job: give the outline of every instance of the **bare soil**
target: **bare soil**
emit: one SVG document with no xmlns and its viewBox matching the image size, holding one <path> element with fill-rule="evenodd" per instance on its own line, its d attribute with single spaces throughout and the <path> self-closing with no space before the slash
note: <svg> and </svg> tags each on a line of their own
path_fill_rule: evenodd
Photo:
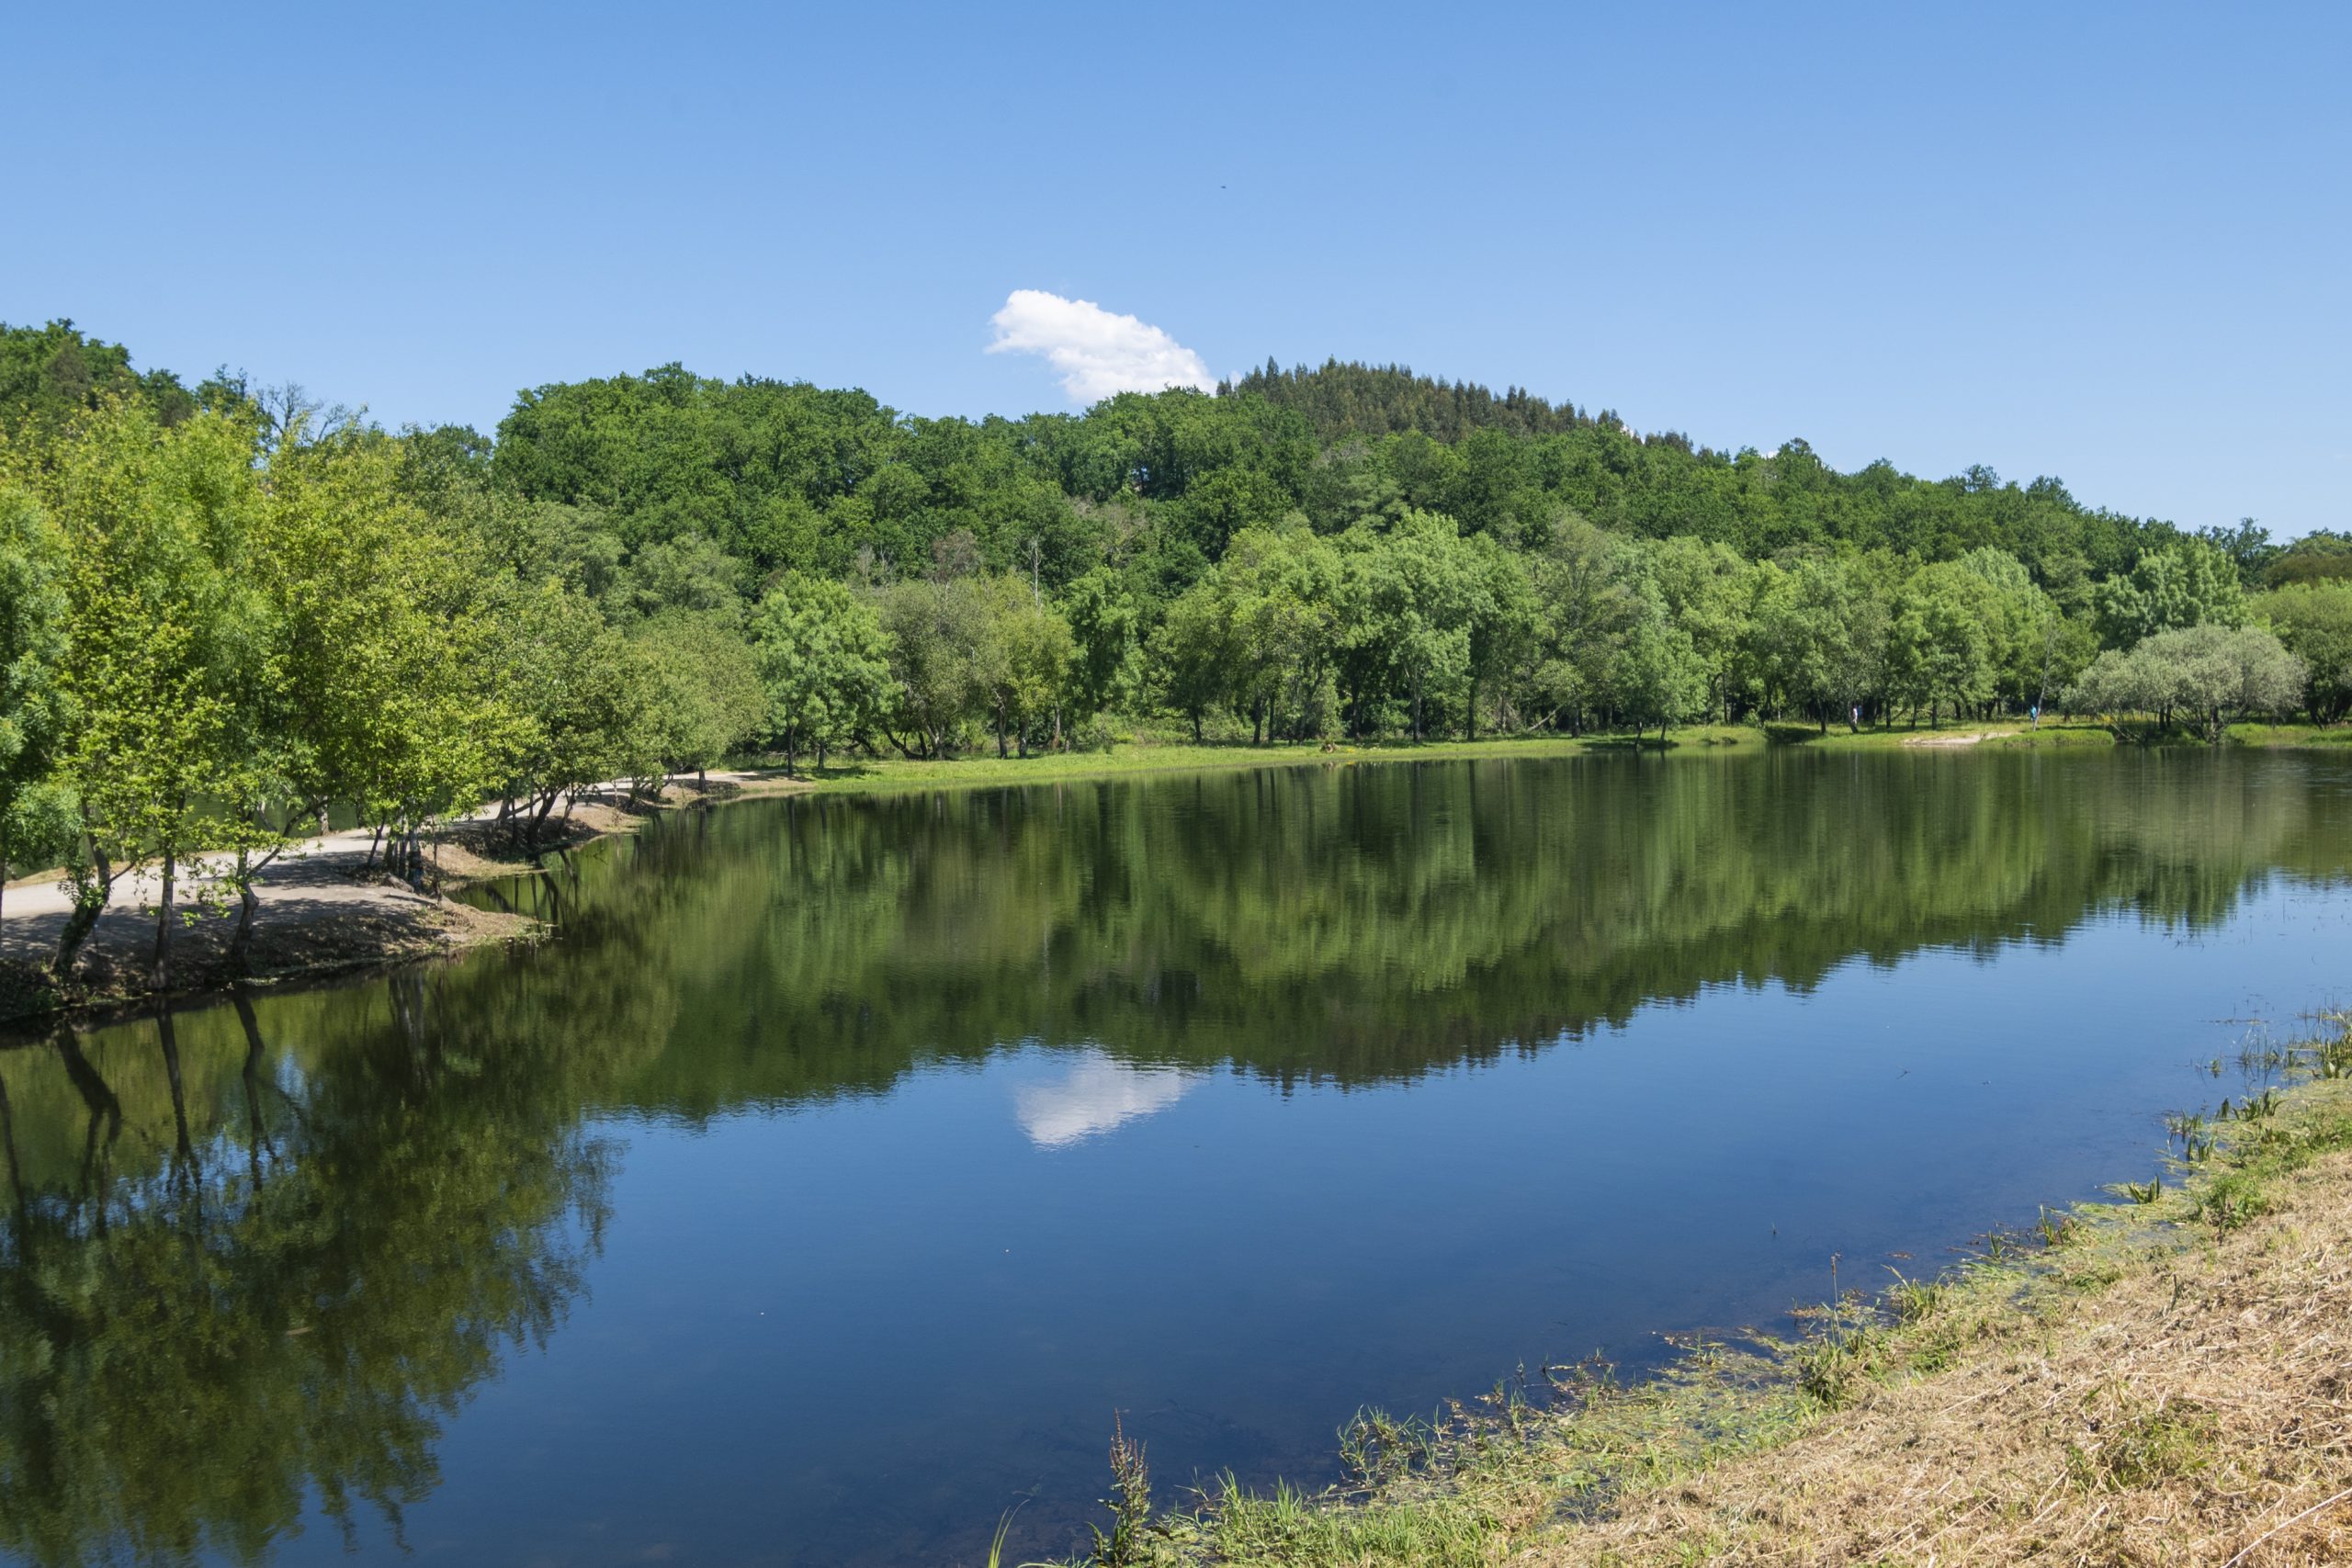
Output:
<svg viewBox="0 0 2352 1568">
<path fill-rule="evenodd" d="M 535 855 L 631 830 L 655 811 L 788 793 L 807 786 L 778 773 L 745 770 L 674 782 L 659 800 L 633 800 L 620 784 L 588 793 L 549 817 L 534 849 L 487 813 L 444 824 L 425 837 L 426 892 L 420 893 L 383 870 L 368 830 L 344 830 L 306 839 L 263 873 L 247 968 L 232 974 L 228 960 L 237 900 L 206 874 L 183 879 L 176 895 L 184 920 L 173 934 L 172 990 L 202 990 L 235 980 L 270 980 L 446 955 L 487 943 L 531 940 L 540 934 L 537 923 L 521 915 L 477 909 L 446 896 L 483 880 L 535 872 Z M 55 873 L 10 883 L 0 899 L 0 1019 L 143 996 L 156 933 L 153 905 L 161 891 L 153 866 L 124 875 L 84 949 L 74 991 L 61 997 L 45 975 L 71 908 Z"/>
</svg>

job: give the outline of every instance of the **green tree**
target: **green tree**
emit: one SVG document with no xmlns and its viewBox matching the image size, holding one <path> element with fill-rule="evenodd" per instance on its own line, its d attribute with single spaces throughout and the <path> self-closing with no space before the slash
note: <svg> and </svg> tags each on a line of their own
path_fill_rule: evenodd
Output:
<svg viewBox="0 0 2352 1568">
<path fill-rule="evenodd" d="M 1466 689 L 1462 705 L 1465 738 L 1476 739 L 1481 693 L 1504 687 L 1514 673 L 1523 669 L 1537 643 L 1541 622 L 1535 589 L 1524 559 L 1487 534 L 1468 540 Z"/>
<path fill-rule="evenodd" d="M 758 734 L 770 714 L 770 705 L 758 660 L 727 612 L 673 609 L 639 625 L 632 637 L 647 662 L 649 687 L 646 717 L 655 729 L 648 749 L 668 774 L 692 771 L 700 776 Z"/>
<path fill-rule="evenodd" d="M 1859 711 L 1884 688 L 1890 608 L 1868 568 L 1857 559 L 1808 556 L 1785 571 L 1766 563 L 1747 644 L 1770 690 L 1811 710 L 1825 733 L 1833 715 L 1855 726 Z"/>
<path fill-rule="evenodd" d="M 903 755 L 929 758 L 951 755 L 964 729 L 986 706 L 994 647 L 988 604 L 977 580 L 967 576 L 939 580 L 899 581 L 882 591 L 877 605 L 895 688 L 884 733 Z M 910 748 L 897 731 L 903 726 L 916 742 Z"/>
<path fill-rule="evenodd" d="M 1052 720 L 1047 744 L 1060 744 L 1059 703 L 1067 689 L 1077 650 L 1068 623 L 1057 610 L 1045 603 L 1034 584 L 1008 574 L 982 581 L 986 635 L 977 664 L 982 695 L 991 716 L 1000 757 L 1006 753 L 1008 739 L 1022 757 L 1028 756 L 1031 734 L 1046 719 Z"/>
<path fill-rule="evenodd" d="M 75 805 L 69 789 L 54 773 L 59 746 L 72 728 L 63 686 L 70 605 L 65 585 L 66 541 L 32 492 L 14 486 L 0 486 L 0 884 L 6 884 L 10 867 L 40 864 L 64 852 L 74 838 Z"/>
<path fill-rule="evenodd" d="M 1250 717 L 1253 742 L 1283 734 L 1320 737 L 1330 718 L 1327 687 L 1337 626 L 1341 559 L 1329 542 L 1301 526 L 1279 531 L 1250 529 L 1238 536 L 1206 581 L 1217 597 L 1230 637 L 1229 699 Z"/>
<path fill-rule="evenodd" d="M 1657 724 L 1663 740 L 1671 723 L 1704 714 L 1708 701 L 1705 667 L 1693 648 L 1689 634 L 1672 622 L 1660 606 L 1634 621 L 1612 662 L 1611 684 L 1615 700 L 1638 734 L 1650 723 Z"/>
<path fill-rule="evenodd" d="M 1652 570 L 1670 617 L 1690 635 L 1707 684 L 1710 708 L 1723 713 L 1727 723 L 1732 695 L 1747 646 L 1758 594 L 1765 584 L 1758 571 L 1724 543 L 1681 535 L 1660 541 L 1652 553 Z"/>
<path fill-rule="evenodd" d="M 1430 704 L 1468 690 L 1472 579 L 1468 551 L 1453 520 L 1440 514 L 1414 510 L 1386 531 L 1361 525 L 1342 536 L 1341 612 L 1343 662 L 1355 728 L 1364 734 L 1384 727 L 1388 704 L 1400 705 L 1411 739 L 1420 740 L 1428 731 Z"/>
<path fill-rule="evenodd" d="M 108 398 L 131 398 L 146 402 L 163 423 L 175 423 L 196 412 L 197 400 L 169 371 L 133 372 L 128 349 L 86 336 L 71 321 L 60 319 L 40 327 L 0 325 L 0 430 L 22 429 L 37 439 L 51 439 L 100 408 Z"/>
<path fill-rule="evenodd" d="M 1925 703 L 1933 726 L 1939 705 L 1949 704 L 1955 716 L 1991 700 L 1996 690 L 2000 607 L 1998 591 L 1980 574 L 1959 563 L 1936 563 L 1916 571 L 1896 594 L 1889 632 L 1890 683 L 1915 707 Z"/>
<path fill-rule="evenodd" d="M 797 771 L 801 753 L 814 750 L 821 768 L 828 750 L 865 735 L 888 716 L 892 694 L 891 660 L 893 647 L 874 604 L 835 581 L 794 573 L 786 575 L 763 599 L 752 620 L 752 635 L 766 697 L 768 730 L 784 743 L 787 771 Z"/>
<path fill-rule="evenodd" d="M 1164 699 L 1189 720 L 1196 744 L 1203 739 L 1203 716 L 1227 700 L 1232 691 L 1237 649 L 1229 604 L 1218 585 L 1204 581 L 1185 591 L 1170 606 L 1151 642 L 1152 661 Z"/>
<path fill-rule="evenodd" d="M 2074 698 L 2078 706 L 2110 713 L 2143 712 L 2163 727 L 2177 713 L 2194 718 L 2207 740 L 2220 745 L 2230 724 L 2252 713 L 2289 711 L 2301 700 L 2307 675 L 2306 667 L 2267 629 L 2209 623 L 2154 633 L 2127 651 L 2103 651 L 2086 671 Z"/>
<path fill-rule="evenodd" d="M 1107 568 L 1096 568 L 1067 585 L 1060 602 L 1076 647 L 1071 694 L 1080 710 L 1091 716 L 1126 701 L 1134 694 L 1140 617 L 1135 599 L 1118 575 Z"/>
<path fill-rule="evenodd" d="M 77 841 L 65 878 L 73 906 L 52 966 L 62 981 L 123 873 L 146 859 L 156 863 L 155 936 L 147 976 L 154 988 L 167 988 L 183 881 L 200 867 L 207 799 L 242 795 L 252 761 L 237 744 L 236 706 L 267 649 L 267 606 L 258 591 L 249 554 L 258 498 L 251 427 L 235 416 L 204 413 L 167 427 L 143 401 L 110 397 L 77 428 L 76 438 L 19 458 L 19 473 L 39 491 L 66 539 L 69 657 L 60 686 L 73 725 L 59 743 L 60 769 L 78 807 Z"/>
<path fill-rule="evenodd" d="M 1537 607 L 1537 654 L 1528 680 L 1531 703 L 1555 724 L 1565 717 L 1571 730 L 1580 730 L 1589 712 L 1606 701 L 1613 662 L 1632 627 L 1648 611 L 1644 561 L 1637 550 L 1577 515 L 1555 519 L 1550 542 L 1532 564 L 1531 581 Z"/>
<path fill-rule="evenodd" d="M 2205 539 L 2188 538 L 2145 552 L 2127 573 L 2107 580 L 2095 595 L 2101 642 L 2111 648 L 2131 648 L 2153 633 L 2211 623 L 2232 627 L 2243 624 L 2246 614 L 2238 564 Z"/>
<path fill-rule="evenodd" d="M 554 807 L 610 780 L 648 777 L 660 767 L 655 738 L 642 721 L 652 688 L 647 660 L 625 635 L 609 626 L 594 602 L 552 582 L 519 589 L 500 610 L 500 644 L 495 648 L 496 695 L 515 716 L 502 755 L 505 814 L 519 806 L 526 841 L 538 843 Z"/>
<path fill-rule="evenodd" d="M 2315 723 L 2335 723 L 2352 709 L 2352 580 L 2316 578 L 2290 582 L 2262 596 L 2256 604 L 2256 614 L 2266 620 L 2286 649 L 2302 660 L 2308 671 L 2307 705 Z"/>
</svg>

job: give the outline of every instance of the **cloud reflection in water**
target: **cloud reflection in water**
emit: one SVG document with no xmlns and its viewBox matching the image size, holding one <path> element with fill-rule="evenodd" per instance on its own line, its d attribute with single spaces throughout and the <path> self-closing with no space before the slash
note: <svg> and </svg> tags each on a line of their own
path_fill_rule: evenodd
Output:
<svg viewBox="0 0 2352 1568">
<path fill-rule="evenodd" d="M 1185 1095 L 1201 1075 L 1168 1066 L 1131 1066 L 1091 1046 L 1079 1053 L 1057 1079 L 1020 1087 L 1014 1096 L 1016 1120 L 1034 1144 L 1042 1148 L 1063 1147 L 1165 1109 Z"/>
</svg>

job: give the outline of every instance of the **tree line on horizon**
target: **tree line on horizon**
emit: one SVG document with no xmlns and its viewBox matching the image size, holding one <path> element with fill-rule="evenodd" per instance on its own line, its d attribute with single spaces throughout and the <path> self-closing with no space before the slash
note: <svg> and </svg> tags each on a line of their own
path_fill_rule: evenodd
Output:
<svg viewBox="0 0 2352 1568">
<path fill-rule="evenodd" d="M 1931 482 L 1879 464 L 1839 474 L 1800 441 L 1725 454 L 1543 399 L 1358 365 L 1254 372 L 1211 393 L 1119 394 L 1080 413 L 936 420 L 898 413 L 859 390 L 660 369 L 526 389 L 492 435 L 456 425 L 395 431 L 224 371 L 191 387 L 62 321 L 0 330 L 0 863 L 66 864 L 75 907 L 51 966 L 61 979 L 130 867 L 161 874 L 153 983 L 165 983 L 176 893 L 193 859 L 219 873 L 202 896 L 237 901 L 242 957 L 259 875 L 331 805 L 390 829 L 394 864 L 421 877 L 420 825 L 492 801 L 526 840 L 573 792 L 616 778 L 652 784 L 756 748 L 822 764 L 842 752 L 923 758 L 1109 745 L 1109 716 L 1257 741 L 1667 728 L 1701 719 L 1872 723 L 2018 712 L 2072 700 L 2215 730 L 2238 715 L 2302 708 L 2329 723 L 2352 707 L 2352 537 L 2323 532 L 2281 547 L 2253 523 L 2194 533 L 2083 505 L 2051 478 L 2020 487 L 1980 468 Z"/>
</svg>

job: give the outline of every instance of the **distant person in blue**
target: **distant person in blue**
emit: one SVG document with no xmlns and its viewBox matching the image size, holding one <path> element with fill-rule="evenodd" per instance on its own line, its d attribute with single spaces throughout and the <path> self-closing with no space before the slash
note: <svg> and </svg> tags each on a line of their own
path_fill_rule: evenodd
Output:
<svg viewBox="0 0 2352 1568">
<path fill-rule="evenodd" d="M 2040 712 L 2040 705 L 2037 703 L 2030 707 L 2030 728 L 2038 730 Z"/>
</svg>

